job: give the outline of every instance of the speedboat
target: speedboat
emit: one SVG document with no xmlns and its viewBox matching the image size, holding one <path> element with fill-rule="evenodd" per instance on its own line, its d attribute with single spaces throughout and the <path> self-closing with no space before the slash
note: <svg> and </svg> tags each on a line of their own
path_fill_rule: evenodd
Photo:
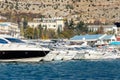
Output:
<svg viewBox="0 0 120 80">
<path fill-rule="evenodd" d="M 46 56 L 50 51 L 48 48 L 46 48 L 39 46 L 31 44 L 26 43 L 20 39 L 19 38 L 15 38 L 7 35 L 0 35 L 0 61 L 5 61 L 3 62 L 7 61 L 5 62 L 14 61 L 26 62 L 28 61 L 33 62 L 40 61 L 42 57 Z"/>
</svg>

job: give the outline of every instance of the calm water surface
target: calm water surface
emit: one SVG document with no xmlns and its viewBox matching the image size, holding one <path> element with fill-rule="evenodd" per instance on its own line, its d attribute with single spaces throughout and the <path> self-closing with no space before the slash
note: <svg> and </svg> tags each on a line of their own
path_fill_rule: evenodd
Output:
<svg viewBox="0 0 120 80">
<path fill-rule="evenodd" d="M 93 61 L 85 60 L 71 61 L 67 61 L 47 62 L 41 63 L 43 62 L 37 63 L 0 63 L 0 80 L 120 80 L 120 59 L 116 60 L 107 60 Z"/>
</svg>

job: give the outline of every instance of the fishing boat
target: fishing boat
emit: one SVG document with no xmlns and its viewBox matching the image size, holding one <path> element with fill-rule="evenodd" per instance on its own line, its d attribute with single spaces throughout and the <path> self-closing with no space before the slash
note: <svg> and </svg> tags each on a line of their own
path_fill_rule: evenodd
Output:
<svg viewBox="0 0 120 80">
<path fill-rule="evenodd" d="M 16 38 L 6 35 L 0 35 L 0 61 L 7 61 L 5 62 L 14 61 L 18 61 L 25 62 L 29 61 L 31 62 L 40 61 L 42 57 L 46 56 L 50 51 L 48 48 L 43 48 L 45 47 L 38 46 L 31 44 L 26 43 L 20 39 Z"/>
</svg>

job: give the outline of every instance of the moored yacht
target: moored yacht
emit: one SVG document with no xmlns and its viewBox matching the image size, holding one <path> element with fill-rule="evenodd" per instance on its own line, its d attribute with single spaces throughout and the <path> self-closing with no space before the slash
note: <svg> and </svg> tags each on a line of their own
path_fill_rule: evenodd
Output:
<svg viewBox="0 0 120 80">
<path fill-rule="evenodd" d="M 120 52 L 115 49 L 101 48 L 97 48 L 99 49 L 90 49 L 85 51 L 85 59 L 115 59 L 120 58 L 119 53 Z"/>
<path fill-rule="evenodd" d="M 0 35 L 0 61 L 21 61 L 23 62 L 32 61 L 30 62 L 35 61 L 39 61 L 41 58 L 42 57 L 46 56 L 49 52 L 49 49 L 43 47 L 30 44 L 28 44 L 17 38 L 16 38 L 9 36 L 4 35 Z"/>
</svg>

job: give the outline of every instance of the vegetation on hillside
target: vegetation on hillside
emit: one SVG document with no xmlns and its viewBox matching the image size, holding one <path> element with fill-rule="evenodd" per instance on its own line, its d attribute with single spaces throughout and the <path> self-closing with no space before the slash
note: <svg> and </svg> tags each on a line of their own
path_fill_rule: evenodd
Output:
<svg viewBox="0 0 120 80">
<path fill-rule="evenodd" d="M 35 14 L 39 15 L 37 16 L 36 17 L 44 15 L 46 17 L 55 17 L 59 16 L 71 19 L 72 17 L 74 20 L 75 21 L 79 21 L 79 19 L 84 22 L 87 23 L 94 23 L 98 24 L 98 22 L 102 23 L 103 24 L 113 24 L 115 22 L 120 21 L 119 19 L 120 15 L 119 16 L 120 8 L 120 0 L 2 0 L 4 1 L 0 1 L 0 15 L 6 15 L 4 16 L 8 18 L 8 21 L 16 21 L 19 15 L 20 17 L 24 15 L 30 16 L 29 17 L 30 19 L 34 17 L 33 16 L 35 17 L 34 13 Z"/>
</svg>

